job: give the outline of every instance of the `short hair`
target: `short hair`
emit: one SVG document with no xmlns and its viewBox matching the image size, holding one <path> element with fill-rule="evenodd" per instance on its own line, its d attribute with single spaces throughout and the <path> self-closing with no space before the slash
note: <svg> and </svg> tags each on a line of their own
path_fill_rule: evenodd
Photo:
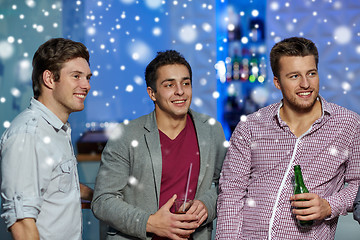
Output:
<svg viewBox="0 0 360 240">
<path fill-rule="evenodd" d="M 191 67 L 190 65 L 182 55 L 178 52 L 174 50 L 165 50 L 167 51 L 163 51 L 157 52 L 157 56 L 147 65 L 145 72 L 145 79 L 147 86 L 147 87 L 151 87 L 155 92 L 157 91 L 156 86 L 157 74 L 157 70 L 161 67 L 167 65 L 178 64 L 186 66 L 189 72 L 190 76 L 190 80 L 192 83 L 192 72 Z"/>
<path fill-rule="evenodd" d="M 319 58 L 318 51 L 316 45 L 310 40 L 305 38 L 299 37 L 290 37 L 292 38 L 287 38 L 275 44 L 272 49 L 270 53 L 270 62 L 273 74 L 275 77 L 279 78 L 280 67 L 279 62 L 281 57 L 286 56 L 299 56 L 303 57 L 312 55 L 315 57 L 316 67 L 318 69 L 318 64 Z"/>
<path fill-rule="evenodd" d="M 32 64 L 33 68 L 32 75 L 32 83 L 35 100 L 41 95 L 41 84 L 43 84 L 43 72 L 47 70 L 51 71 L 54 76 L 54 81 L 58 81 L 60 78 L 60 72 L 63 67 L 63 64 L 70 60 L 77 58 L 84 58 L 90 66 L 89 59 L 89 53 L 87 49 L 84 44 L 67 39 L 61 38 L 54 38 L 47 41 L 40 46 L 35 53 L 33 59 Z"/>
</svg>

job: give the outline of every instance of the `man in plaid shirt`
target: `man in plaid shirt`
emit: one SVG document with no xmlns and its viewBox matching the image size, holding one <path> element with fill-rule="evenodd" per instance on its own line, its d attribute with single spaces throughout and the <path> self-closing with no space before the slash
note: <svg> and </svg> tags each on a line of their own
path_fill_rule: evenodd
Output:
<svg viewBox="0 0 360 240">
<path fill-rule="evenodd" d="M 283 98 L 281 102 L 270 105 L 248 116 L 238 124 L 232 136 L 220 179 L 220 191 L 218 201 L 218 216 L 216 234 L 217 239 L 334 239 L 338 217 L 352 210 L 352 205 L 359 185 L 360 175 L 360 119 L 359 115 L 335 104 L 327 102 L 319 95 L 318 52 L 314 43 L 308 39 L 292 37 L 278 43 L 271 49 L 270 58 L 275 87 L 282 91 Z M 304 181 L 310 193 L 293 195 L 293 182 L 294 174 L 293 167 L 297 164 L 301 165 Z M 297 220 L 314 220 L 313 226 L 301 227 Z M 308 201 L 295 201 L 302 199 Z"/>
</svg>

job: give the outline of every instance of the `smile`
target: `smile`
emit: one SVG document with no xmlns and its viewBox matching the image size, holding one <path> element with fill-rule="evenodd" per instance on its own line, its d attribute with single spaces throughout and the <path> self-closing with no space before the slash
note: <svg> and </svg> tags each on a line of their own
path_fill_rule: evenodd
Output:
<svg viewBox="0 0 360 240">
<path fill-rule="evenodd" d="M 302 93 L 298 93 L 298 95 L 303 96 L 307 96 L 311 94 L 311 92 L 300 92 Z"/>
<path fill-rule="evenodd" d="M 172 101 L 173 103 L 178 104 L 183 103 L 187 100 L 175 100 L 177 101 Z"/>
<path fill-rule="evenodd" d="M 77 97 L 82 98 L 84 99 L 86 95 L 82 94 L 73 94 Z"/>
</svg>

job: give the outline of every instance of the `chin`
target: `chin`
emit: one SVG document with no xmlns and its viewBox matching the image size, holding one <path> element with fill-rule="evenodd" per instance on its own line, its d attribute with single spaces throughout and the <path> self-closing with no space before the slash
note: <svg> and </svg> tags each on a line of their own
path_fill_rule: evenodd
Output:
<svg viewBox="0 0 360 240">
<path fill-rule="evenodd" d="M 78 112 L 84 110 L 84 106 L 82 106 L 80 107 L 75 108 L 74 107 L 73 112 Z"/>
</svg>

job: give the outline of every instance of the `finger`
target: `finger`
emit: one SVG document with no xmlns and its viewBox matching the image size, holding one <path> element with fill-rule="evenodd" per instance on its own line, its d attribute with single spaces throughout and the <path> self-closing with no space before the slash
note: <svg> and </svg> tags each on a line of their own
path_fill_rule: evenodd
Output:
<svg viewBox="0 0 360 240">
<path fill-rule="evenodd" d="M 199 225 L 203 224 L 203 221 L 204 223 L 207 218 L 207 216 L 203 215 L 205 216 L 202 216 L 198 222 Z"/>
<path fill-rule="evenodd" d="M 296 208 L 308 208 L 313 206 L 313 203 L 309 201 L 298 201 L 300 200 L 291 202 L 291 206 L 292 206 Z"/>
<path fill-rule="evenodd" d="M 195 231 L 199 226 L 199 223 L 196 221 L 193 221 L 189 222 L 180 222 L 180 223 L 177 228 L 179 229 L 191 231 Z"/>
<path fill-rule="evenodd" d="M 317 218 L 315 214 L 311 214 L 309 215 L 296 215 L 296 218 L 299 220 L 305 221 L 316 220 L 316 218 Z"/>
<path fill-rule="evenodd" d="M 198 200 L 194 200 L 190 208 L 187 212 L 189 214 L 194 214 L 199 207 L 199 202 Z"/>
<path fill-rule="evenodd" d="M 177 195 L 175 194 L 171 197 L 173 198 L 171 198 L 160 208 L 165 208 L 169 210 L 170 210 L 170 209 L 174 203 L 177 197 Z"/>
<path fill-rule="evenodd" d="M 183 222 L 190 222 L 197 221 L 199 220 L 199 216 L 194 214 L 173 214 L 174 219 L 178 222 L 182 223 Z M 181 226 L 180 227 L 181 229 Z"/>
<path fill-rule="evenodd" d="M 197 215 L 201 217 L 207 216 L 206 217 L 208 216 L 206 209 L 204 209 Z"/>
<path fill-rule="evenodd" d="M 304 209 L 293 209 L 292 212 L 293 214 L 298 215 L 304 216 L 306 215 L 310 215 L 314 213 L 314 211 L 310 208 L 306 208 Z"/>
</svg>

